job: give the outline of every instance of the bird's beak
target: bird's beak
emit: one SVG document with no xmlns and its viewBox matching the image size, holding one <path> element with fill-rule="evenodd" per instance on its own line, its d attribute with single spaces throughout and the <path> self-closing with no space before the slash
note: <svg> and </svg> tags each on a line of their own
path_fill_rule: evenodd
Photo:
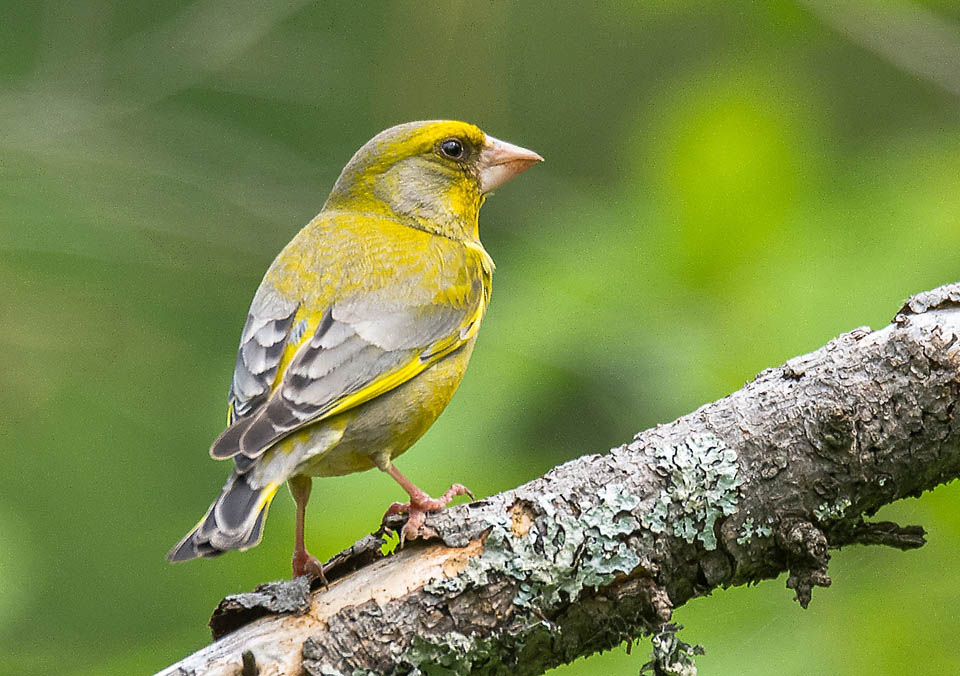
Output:
<svg viewBox="0 0 960 676">
<path fill-rule="evenodd" d="M 479 158 L 480 180 L 481 193 L 486 194 L 490 192 L 543 159 L 538 153 L 500 140 L 488 135 Z"/>
</svg>

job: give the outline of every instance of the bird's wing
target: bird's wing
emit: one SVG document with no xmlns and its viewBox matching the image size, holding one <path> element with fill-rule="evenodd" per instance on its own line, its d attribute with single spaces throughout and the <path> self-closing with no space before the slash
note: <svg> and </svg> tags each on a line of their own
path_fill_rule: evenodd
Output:
<svg viewBox="0 0 960 676">
<path fill-rule="evenodd" d="M 233 390 L 236 399 L 231 408 L 237 413 L 246 412 L 245 417 L 238 418 L 211 447 L 213 457 L 224 458 L 240 454 L 254 458 L 294 430 L 360 405 L 404 383 L 471 339 L 477 330 L 485 308 L 485 291 L 479 279 L 444 290 L 444 302 L 406 303 L 392 299 L 389 287 L 342 300 L 312 314 L 299 311 L 292 302 L 271 305 L 270 319 L 247 320 L 252 329 L 241 347 Z M 289 358 L 284 360 L 284 348 L 294 336 L 300 340 Z M 272 373 L 274 382 L 268 391 L 261 388 Z M 308 327 L 299 338 L 296 334 L 302 325 Z M 255 347 L 245 348 L 252 340 Z"/>
<path fill-rule="evenodd" d="M 245 417 L 265 403 L 273 389 L 282 357 L 290 342 L 297 342 L 300 337 L 290 335 L 299 305 L 298 301 L 284 297 L 265 284 L 258 291 L 252 303 L 242 333 L 234 372 L 229 394 L 228 425 L 232 425 L 237 419 Z"/>
</svg>

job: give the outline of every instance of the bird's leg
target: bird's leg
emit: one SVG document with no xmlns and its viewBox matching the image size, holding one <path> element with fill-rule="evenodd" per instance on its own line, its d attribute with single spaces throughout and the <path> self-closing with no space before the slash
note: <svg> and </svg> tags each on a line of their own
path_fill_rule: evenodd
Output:
<svg viewBox="0 0 960 676">
<path fill-rule="evenodd" d="M 296 521 L 295 544 L 292 560 L 292 573 L 294 579 L 306 575 L 316 578 L 320 577 L 325 587 L 327 583 L 321 562 L 306 550 L 304 540 L 304 531 L 305 511 L 312 487 L 312 480 L 309 476 L 297 475 L 288 480 L 288 484 L 296 504 Z"/>
<path fill-rule="evenodd" d="M 403 475 L 393 464 L 383 469 L 410 495 L 410 501 L 406 503 L 393 503 L 385 513 L 384 518 L 390 515 L 404 513 L 408 514 L 408 519 L 401 532 L 401 544 L 407 539 L 412 540 L 421 536 L 427 512 L 443 509 L 454 497 L 462 495 L 469 495 L 472 500 L 474 496 L 471 491 L 461 484 L 453 484 L 440 498 L 432 498 Z"/>
</svg>

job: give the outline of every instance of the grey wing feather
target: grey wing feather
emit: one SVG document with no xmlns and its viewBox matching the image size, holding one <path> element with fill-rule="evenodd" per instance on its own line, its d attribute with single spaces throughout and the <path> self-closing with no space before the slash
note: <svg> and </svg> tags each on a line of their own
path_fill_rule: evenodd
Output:
<svg viewBox="0 0 960 676">
<path fill-rule="evenodd" d="M 298 307 L 298 302 L 280 296 L 271 288 L 262 286 L 253 300 L 242 335 L 229 396 L 230 408 L 230 425 L 237 419 L 248 415 L 267 400 L 291 330 L 291 326 Z"/>
<path fill-rule="evenodd" d="M 255 413 L 240 436 L 240 451 L 247 456 L 256 456 L 290 432 L 321 417 L 335 406 L 341 398 L 361 390 L 382 376 L 422 356 L 425 349 L 438 340 L 455 334 L 466 319 L 468 309 L 434 305 L 385 308 L 368 303 L 339 303 L 326 313 L 310 340 L 303 346 L 284 373 L 283 382 L 264 407 Z"/>
<path fill-rule="evenodd" d="M 387 350 L 421 348 L 445 336 L 451 335 L 464 320 L 466 313 L 464 308 L 447 305 L 421 305 L 399 306 L 386 302 L 374 293 L 360 299 L 339 303 L 332 310 L 332 317 L 339 322 L 347 324 L 362 338 Z"/>
</svg>

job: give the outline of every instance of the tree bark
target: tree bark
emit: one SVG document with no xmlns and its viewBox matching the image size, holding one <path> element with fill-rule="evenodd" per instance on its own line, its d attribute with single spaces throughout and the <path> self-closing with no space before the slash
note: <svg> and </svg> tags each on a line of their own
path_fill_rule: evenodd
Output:
<svg viewBox="0 0 960 676">
<path fill-rule="evenodd" d="M 672 609 L 715 588 L 754 582 L 788 572 L 787 585 L 804 608 L 810 603 L 813 587 L 830 585 L 828 548 L 857 543 L 912 548 L 923 545 L 923 528 L 865 521 L 882 506 L 960 476 L 960 423 L 954 413 L 960 392 L 960 283 L 911 297 L 889 326 L 875 332 L 862 327 L 840 336 L 818 350 L 764 371 L 740 390 L 668 424 L 649 429 L 607 454 L 580 457 L 516 489 L 430 515 L 427 524 L 438 536 L 427 542 L 415 541 L 391 556 L 380 555 L 381 533 L 370 535 L 332 559 L 329 588 L 310 588 L 305 580 L 268 585 L 224 600 L 210 621 L 217 641 L 160 673 L 174 674 L 532 674 L 644 635 L 655 634 L 652 668 L 656 673 L 695 673 L 691 647 L 676 639 L 670 622 Z"/>
</svg>

